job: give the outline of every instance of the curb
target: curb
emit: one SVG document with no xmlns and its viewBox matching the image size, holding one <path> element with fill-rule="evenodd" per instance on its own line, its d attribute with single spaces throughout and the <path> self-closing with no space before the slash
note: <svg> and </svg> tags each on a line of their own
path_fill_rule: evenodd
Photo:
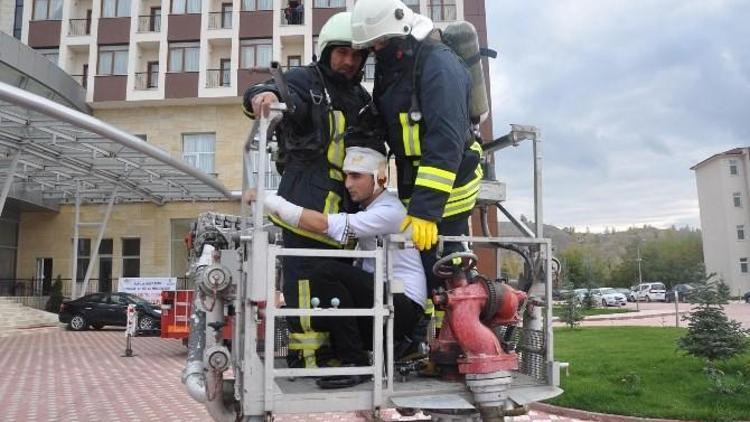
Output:
<svg viewBox="0 0 750 422">
<path fill-rule="evenodd" d="M 686 422 L 668 419 L 661 419 L 615 415 L 561 407 L 539 402 L 530 403 L 530 408 L 534 410 L 565 417 L 594 421 L 607 422 L 638 422 L 642 421 L 653 422 Z"/>
<path fill-rule="evenodd" d="M 626 313 L 606 315 L 594 315 L 586 317 L 582 322 L 589 321 L 602 321 L 623 320 L 644 319 L 648 318 L 670 316 L 674 316 L 675 312 L 661 312 L 657 313 L 636 315 L 630 315 L 630 313 Z M 552 322 L 561 322 L 559 317 L 553 317 Z M 679 311 L 679 314 L 682 315 L 690 313 L 687 309 L 686 311 Z M 622 315 L 620 316 L 614 316 L 616 315 Z M 634 313 L 638 312 L 631 312 Z"/>
</svg>

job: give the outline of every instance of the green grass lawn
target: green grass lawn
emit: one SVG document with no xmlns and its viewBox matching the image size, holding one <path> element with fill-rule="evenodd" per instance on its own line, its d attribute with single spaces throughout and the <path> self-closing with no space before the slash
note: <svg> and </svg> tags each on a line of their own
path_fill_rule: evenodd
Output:
<svg viewBox="0 0 750 422">
<path fill-rule="evenodd" d="M 622 313 L 635 312 L 635 310 L 624 308 L 612 307 L 602 308 L 581 309 L 581 313 L 585 316 Z M 563 311 L 563 306 L 553 306 L 553 316 L 559 316 Z"/>
<path fill-rule="evenodd" d="M 570 375 L 561 374 L 562 386 L 566 393 L 549 402 L 556 405 L 605 413 L 646 417 L 709 421 L 727 421 L 750 420 L 750 352 L 718 366 L 727 374 L 731 374 L 734 382 L 741 376 L 748 385 L 740 394 L 724 395 L 709 392 L 710 382 L 703 372 L 703 363 L 698 359 L 678 351 L 675 341 L 685 333 L 685 329 L 654 327 L 591 327 L 572 330 L 566 328 L 554 329 L 555 359 L 570 364 Z"/>
</svg>

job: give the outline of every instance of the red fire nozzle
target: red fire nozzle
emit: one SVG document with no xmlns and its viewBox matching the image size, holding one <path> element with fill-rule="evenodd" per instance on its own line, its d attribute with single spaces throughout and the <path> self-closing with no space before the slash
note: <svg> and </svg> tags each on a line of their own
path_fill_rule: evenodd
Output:
<svg viewBox="0 0 750 422">
<path fill-rule="evenodd" d="M 492 329 L 499 325 L 517 324 L 519 303 L 526 298 L 526 294 L 501 282 L 481 280 L 471 284 L 459 283 L 453 285 L 453 289 L 435 294 L 432 301 L 447 310 L 443 327 L 439 339 L 442 343 L 453 338 L 463 352 L 463 357 L 458 359 L 458 368 L 460 373 L 488 373 L 504 370 L 517 370 L 518 360 L 515 352 L 508 353 L 503 350 L 497 337 Z"/>
</svg>

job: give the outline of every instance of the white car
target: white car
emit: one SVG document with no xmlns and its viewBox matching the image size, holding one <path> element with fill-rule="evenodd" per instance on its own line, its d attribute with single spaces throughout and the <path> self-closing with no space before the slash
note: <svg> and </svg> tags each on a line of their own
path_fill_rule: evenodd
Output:
<svg viewBox="0 0 750 422">
<path fill-rule="evenodd" d="M 595 302 L 600 304 L 604 307 L 611 306 L 625 306 L 627 303 L 627 299 L 625 295 L 611 288 L 600 288 L 596 289 L 592 289 L 592 296 Z"/>
<path fill-rule="evenodd" d="M 654 282 L 652 283 L 643 283 L 634 287 L 632 295 L 634 300 L 651 302 L 654 301 L 666 301 L 666 288 L 664 284 L 660 282 Z"/>
</svg>

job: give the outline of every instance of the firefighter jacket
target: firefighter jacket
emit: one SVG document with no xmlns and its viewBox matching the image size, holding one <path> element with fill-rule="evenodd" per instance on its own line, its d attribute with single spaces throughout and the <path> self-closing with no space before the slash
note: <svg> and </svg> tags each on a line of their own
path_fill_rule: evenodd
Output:
<svg viewBox="0 0 750 422">
<path fill-rule="evenodd" d="M 467 69 L 459 57 L 443 43 L 429 41 L 419 42 L 410 37 L 398 44 L 393 44 L 377 53 L 377 65 L 374 95 L 376 104 L 387 128 L 387 138 L 390 151 L 395 155 L 399 198 L 408 206 L 408 215 L 436 222 L 457 220 L 466 216 L 474 206 L 482 173 L 480 163 L 481 147 L 473 135 L 469 115 L 469 98 L 471 82 Z M 416 98 L 421 110 L 421 119 L 413 119 L 415 102 L 412 96 Z M 416 55 L 420 58 L 415 66 Z M 418 53 L 419 48 L 425 49 Z"/>
<path fill-rule="evenodd" d="M 282 174 L 278 194 L 295 204 L 327 214 L 348 211 L 353 207 L 348 203 L 342 169 L 345 153 L 344 136 L 347 126 L 355 123 L 359 112 L 370 100 L 370 96 L 360 84 L 359 78 L 349 81 L 342 75 L 334 73 L 327 65 L 315 63 L 310 65 L 291 69 L 284 74 L 291 98 L 287 100 L 295 104 L 294 112 L 286 113 L 276 130 L 280 156 L 283 167 L 279 169 Z M 244 94 L 243 105 L 245 114 L 254 119 L 251 103 L 254 96 L 263 92 L 273 92 L 280 98 L 280 91 L 272 80 L 249 87 Z M 290 226 L 279 219 L 272 218 L 274 223 L 300 236 L 320 242 L 332 247 L 341 247 L 338 243 L 327 237 Z M 320 247 L 320 245 L 311 245 L 307 247 Z"/>
</svg>

